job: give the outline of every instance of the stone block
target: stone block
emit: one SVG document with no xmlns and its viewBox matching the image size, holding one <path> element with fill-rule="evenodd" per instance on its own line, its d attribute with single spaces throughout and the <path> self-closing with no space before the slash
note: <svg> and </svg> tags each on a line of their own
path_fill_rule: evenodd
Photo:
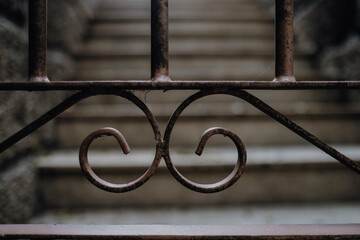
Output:
<svg viewBox="0 0 360 240">
<path fill-rule="evenodd" d="M 323 55 L 321 63 L 324 69 L 328 69 L 326 74 L 339 79 L 344 79 L 355 80 L 360 78 L 360 68 L 359 70 L 360 62 L 360 39 L 358 36 L 354 36 L 340 46 L 336 47 L 330 49 Z"/>
<path fill-rule="evenodd" d="M 1 19 L 0 22 L 0 61 L 0 81 L 21 81 L 27 78 L 27 71 L 28 67 L 27 60 L 27 38 L 25 30 L 19 28 L 11 22 L 5 19 Z"/>
<path fill-rule="evenodd" d="M 51 82 L 52 81 L 62 81 L 71 79 L 74 74 L 74 62 L 70 55 L 62 51 L 49 49 L 48 54 L 48 76 Z"/>
<path fill-rule="evenodd" d="M 55 128 L 55 122 L 51 121 L 38 130 L 23 139 L 0 155 L 0 223 L 24 223 L 33 214 L 36 203 L 36 193 L 35 170 L 33 163 L 27 159 L 26 161 L 18 161 L 25 155 L 33 154 L 36 150 L 42 150 L 54 145 L 56 141 Z M 69 80 L 73 73 L 73 61 L 70 55 L 77 43 L 81 41 L 86 28 L 86 24 L 92 12 L 91 6 L 82 0 L 50 0 L 48 11 L 49 20 L 48 25 L 49 34 L 48 43 L 48 75 L 51 80 Z M 0 0 L 0 81 L 28 81 L 28 34 L 26 29 L 28 12 L 28 0 Z M 4 140 L 18 131 L 39 117 L 62 100 L 66 94 L 61 92 L 1 92 L 0 97 L 0 141 Z M 96 1 L 91 1 L 92 5 Z"/>
<path fill-rule="evenodd" d="M 295 5 L 296 7 L 295 30 L 297 34 L 297 38 L 298 42 L 306 44 L 312 43 L 317 49 L 319 51 L 329 46 L 338 44 L 345 40 L 353 29 L 355 25 L 356 9 L 356 2 L 351 0 L 340 2 L 336 0 L 323 0 L 319 1 L 296 1 Z"/>
<path fill-rule="evenodd" d="M 34 163 L 29 159 L 24 159 L 24 161 L 20 161 L 5 172 L 0 173 L 0 224 L 7 224 L 24 223 L 33 215 L 35 207 L 37 203 L 36 184 L 36 177 Z"/>
<path fill-rule="evenodd" d="M 60 47 L 66 51 L 74 51 L 76 48 L 78 43 L 81 42 L 86 31 L 86 25 L 91 13 L 89 5 L 80 0 L 53 0 L 48 2 L 48 36 L 49 44 L 50 48 L 54 46 L 58 48 Z"/>
<path fill-rule="evenodd" d="M 28 0 L 1 0 L 0 3 L 0 15 L 3 15 L 18 25 L 24 27 L 26 26 L 28 14 Z"/>
<path fill-rule="evenodd" d="M 0 122 L 1 128 L 0 135 L 0 139 L 3 140 L 15 133 L 41 115 L 55 103 L 59 101 L 58 97 L 61 93 L 56 94 L 52 93 L 36 92 L 32 93 L 16 92 L 2 92 L 0 96 Z M 18 27 L 8 20 L 2 19 L 0 22 L 0 81 L 27 81 L 28 59 L 28 48 L 26 31 Z M 13 163 L 17 157 L 29 153 L 29 151 L 39 145 L 40 141 L 47 143 L 47 146 L 54 142 L 54 138 L 50 141 L 49 135 L 53 136 L 54 127 L 50 124 L 42 128 L 44 131 L 38 131 L 25 138 L 19 143 L 4 152 L 0 156 L 0 169 L 5 166 Z M 56 66 L 50 71 L 60 77 L 57 80 L 68 78 L 69 72 L 59 67 L 59 61 L 63 61 L 63 64 L 68 63 L 61 58 L 54 58 L 50 53 L 49 66 Z"/>
</svg>

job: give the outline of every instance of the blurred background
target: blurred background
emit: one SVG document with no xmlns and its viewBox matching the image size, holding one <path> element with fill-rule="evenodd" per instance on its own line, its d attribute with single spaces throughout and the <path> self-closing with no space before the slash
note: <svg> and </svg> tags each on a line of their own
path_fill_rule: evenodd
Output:
<svg viewBox="0 0 360 240">
<path fill-rule="evenodd" d="M 123 133 L 131 148 L 131 153 L 125 157 L 114 138 L 97 139 L 91 147 L 89 154 L 90 163 L 99 176 L 115 183 L 125 183 L 140 177 L 152 163 L 155 152 L 155 143 L 151 127 L 142 112 L 131 103 L 118 97 L 100 96 L 83 101 L 0 155 L 0 223 L 143 224 L 273 224 L 296 223 L 360 223 L 360 180 L 359 176 L 245 102 L 230 96 L 216 95 L 196 101 L 184 111 L 173 130 L 170 149 L 173 162 L 187 178 L 202 183 L 213 183 L 225 178 L 233 169 L 237 156 L 233 143 L 227 138 L 215 136 L 210 139 L 201 158 L 194 154 L 200 135 L 209 127 L 225 127 L 238 135 L 247 146 L 248 158 L 245 173 L 233 187 L 216 194 L 202 194 L 190 191 L 177 182 L 162 163 L 154 176 L 142 187 L 132 192 L 120 194 L 107 193 L 90 184 L 81 172 L 78 161 L 78 149 L 83 139 L 94 130 L 104 127 L 113 127 Z M 274 77 L 274 0 L 169 0 L 169 15 L 170 77 L 174 80 L 247 80 L 272 81 Z M 48 71 L 50 81 L 95 80 L 150 80 L 150 0 L 48 0 Z M 327 80 L 358 80 L 360 76 L 360 0 L 297 0 L 295 4 L 295 74 L 298 81 Z M 360 161 L 360 91 L 346 90 L 254 91 L 250 92 L 354 160 Z M 28 2 L 24 0 L 0 0 L 0 81 L 27 81 L 27 46 Z M 0 92 L 0 141 L 5 139 L 58 103 L 73 92 Z M 136 95 L 148 106 L 155 116 L 163 134 L 168 120 L 178 105 L 196 91 L 135 91 Z"/>
</svg>

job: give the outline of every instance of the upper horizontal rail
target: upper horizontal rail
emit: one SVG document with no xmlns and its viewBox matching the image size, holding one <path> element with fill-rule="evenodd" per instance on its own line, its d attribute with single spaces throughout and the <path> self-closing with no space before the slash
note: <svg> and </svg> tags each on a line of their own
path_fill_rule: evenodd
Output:
<svg viewBox="0 0 360 240">
<path fill-rule="evenodd" d="M 103 89 L 120 90 L 191 90 L 214 89 L 215 88 L 224 89 L 247 89 L 280 90 L 284 90 L 327 89 L 360 89 L 360 81 L 350 80 L 352 81 L 308 81 L 286 82 L 254 81 L 180 81 L 156 82 L 149 80 L 122 80 L 118 81 L 69 81 L 47 82 L 0 82 L 0 91 L 53 91 L 76 90 L 99 90 Z"/>
</svg>

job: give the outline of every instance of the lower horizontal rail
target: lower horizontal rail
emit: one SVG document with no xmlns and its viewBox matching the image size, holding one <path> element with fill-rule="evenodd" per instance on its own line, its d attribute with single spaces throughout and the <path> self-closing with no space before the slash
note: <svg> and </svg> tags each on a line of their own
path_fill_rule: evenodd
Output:
<svg viewBox="0 0 360 240">
<path fill-rule="evenodd" d="M 360 224 L 348 224 L 346 225 L 248 225 L 230 226 L 226 225 L 208 226 L 155 225 L 124 225 L 120 226 L 110 225 L 0 225 L 0 239 L 97 239 L 186 239 L 280 239 L 360 239 Z"/>
<path fill-rule="evenodd" d="M 281 82 L 259 81 L 179 81 L 157 82 L 146 80 L 141 81 L 137 80 L 128 80 L 124 81 L 69 81 L 47 82 L 0 82 L 0 91 L 40 91 L 75 90 L 107 89 L 116 90 L 161 90 L 208 89 L 220 88 L 225 89 L 262 89 L 285 90 L 308 89 L 360 89 L 360 81 L 325 81 Z"/>
</svg>

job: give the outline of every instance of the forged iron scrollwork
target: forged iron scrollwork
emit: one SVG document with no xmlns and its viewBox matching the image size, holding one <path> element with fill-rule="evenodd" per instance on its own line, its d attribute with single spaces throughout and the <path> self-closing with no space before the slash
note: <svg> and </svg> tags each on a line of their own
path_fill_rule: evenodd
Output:
<svg viewBox="0 0 360 240">
<path fill-rule="evenodd" d="M 198 155 L 201 155 L 208 139 L 214 135 L 221 134 L 225 136 L 230 138 L 234 143 L 237 149 L 238 155 L 237 162 L 233 170 L 228 177 L 216 183 L 210 184 L 202 184 L 196 183 L 184 177 L 177 169 L 174 165 L 171 160 L 169 148 L 170 144 L 171 134 L 174 126 L 176 122 L 181 114 L 190 104 L 199 99 L 207 95 L 205 92 L 201 91 L 191 96 L 182 103 L 176 110 L 170 119 L 166 128 L 164 136 L 164 158 L 167 166 L 169 170 L 176 180 L 186 187 L 194 191 L 205 193 L 213 193 L 217 192 L 222 191 L 233 185 L 241 176 L 245 168 L 247 155 L 245 146 L 240 138 L 235 134 L 223 128 L 211 128 L 204 132 L 200 140 L 199 144 L 195 153 Z"/>
<path fill-rule="evenodd" d="M 195 153 L 200 156 L 204 149 L 206 143 L 213 135 L 220 134 L 231 139 L 234 143 L 237 149 L 238 154 L 238 158 L 235 166 L 232 172 L 224 179 L 216 183 L 210 184 L 202 184 L 196 183 L 188 179 L 181 174 L 176 168 L 173 164 L 170 157 L 169 149 L 167 148 L 164 158 L 168 168 L 173 176 L 183 185 L 191 190 L 203 193 L 213 193 L 225 190 L 234 184 L 241 176 L 245 168 L 247 155 L 245 146 L 241 139 L 235 134 L 226 129 L 218 127 L 208 129 L 204 132 L 200 140 L 199 144 Z"/>
<path fill-rule="evenodd" d="M 118 130 L 111 128 L 103 128 L 93 132 L 85 138 L 81 145 L 79 153 L 79 158 L 80 166 L 84 174 L 89 181 L 94 185 L 99 188 L 109 192 L 119 193 L 126 192 L 134 190 L 144 184 L 155 172 L 160 162 L 161 158 L 161 154 L 156 154 L 155 158 L 150 167 L 142 176 L 135 180 L 129 183 L 121 184 L 116 184 L 108 182 L 99 177 L 92 169 L 89 163 L 88 158 L 88 151 L 91 144 L 95 139 L 100 137 L 107 136 L 113 136 L 118 142 L 124 154 L 130 154 L 130 148 L 124 137 Z"/>
<path fill-rule="evenodd" d="M 183 102 L 173 115 L 173 116 L 169 122 L 168 131 L 170 125 L 170 132 L 166 131 L 165 134 L 165 142 L 169 142 L 169 137 L 172 127 L 177 119 L 177 117 L 173 117 L 180 115 L 183 109 L 181 106 L 185 107 L 194 101 L 203 97 L 213 95 L 221 94 L 233 96 L 242 99 L 267 115 L 289 129 L 293 132 L 329 155 L 344 165 L 358 174 L 360 174 L 360 163 L 354 161 L 327 144 L 317 137 L 295 123 L 288 118 L 248 92 L 241 90 L 232 90 L 225 88 L 221 89 L 216 89 L 204 90 L 197 93 L 191 96 Z"/>
<path fill-rule="evenodd" d="M 116 184 L 110 183 L 98 177 L 93 171 L 88 161 L 88 151 L 91 144 L 96 138 L 106 136 L 112 136 L 116 138 L 125 155 L 131 151 L 125 139 L 120 132 L 112 128 L 103 128 L 93 132 L 84 140 L 80 147 L 79 158 L 81 168 L 88 180 L 97 187 L 106 191 L 118 193 L 130 191 L 135 189 L 141 186 L 153 176 L 163 157 L 168 168 L 171 173 L 181 184 L 190 189 L 198 192 L 207 193 L 212 193 L 224 190 L 234 184 L 241 176 L 244 170 L 246 163 L 246 149 L 243 143 L 239 137 L 230 131 L 223 128 L 211 128 L 204 132 L 197 147 L 196 154 L 201 155 L 204 149 L 206 143 L 213 135 L 220 134 L 231 139 L 237 148 L 238 154 L 237 162 L 233 170 L 228 177 L 216 183 L 210 184 L 201 184 L 193 182 L 184 177 L 176 168 L 171 160 L 169 147 L 172 129 L 181 114 L 190 104 L 199 99 L 207 96 L 221 94 L 233 96 L 242 99 L 289 129 L 298 135 L 334 158 L 358 174 L 360 174 L 360 164 L 350 159 L 295 123 L 254 96 L 243 90 L 231 90 L 227 88 L 214 88 L 206 90 L 202 90 L 186 99 L 176 110 L 170 119 L 166 128 L 163 140 L 160 132 L 156 119 L 146 105 L 132 93 L 127 91 L 113 90 L 90 90 L 77 93 L 73 95 L 25 127 L 21 130 L 0 143 L 0 153 L 4 151 L 60 114 L 72 106 L 84 99 L 98 95 L 115 95 L 126 99 L 133 103 L 143 111 L 153 129 L 156 148 L 156 152 L 152 164 L 146 172 L 139 178 L 131 182 L 123 184 Z"/>
<path fill-rule="evenodd" d="M 161 135 L 156 119 L 146 105 L 138 98 L 133 94 L 129 92 L 122 92 L 117 95 L 127 99 L 133 103 L 142 110 L 151 124 L 156 142 L 156 151 L 154 159 L 150 167 L 142 176 L 135 180 L 131 182 L 123 184 L 114 184 L 106 181 L 97 176 L 92 169 L 88 161 L 88 151 L 91 144 L 96 138 L 106 136 L 113 136 L 118 142 L 124 154 L 130 153 L 130 148 L 126 141 L 124 137 L 118 130 L 111 128 L 103 128 L 95 131 L 85 138 L 81 145 L 79 153 L 79 160 L 81 168 L 84 174 L 89 181 L 97 187 L 106 191 L 110 192 L 119 193 L 131 191 L 143 185 L 146 181 L 150 179 L 157 169 L 162 157 L 162 144 Z"/>
<path fill-rule="evenodd" d="M 171 117 L 166 128 L 163 141 L 161 141 L 160 131 L 153 131 L 158 134 L 156 156 L 154 162 L 164 158 L 167 167 L 176 180 L 183 185 L 191 190 L 203 193 L 213 193 L 222 191 L 233 185 L 241 176 L 245 168 L 247 155 L 245 145 L 237 135 L 226 129 L 218 127 L 209 129 L 203 133 L 195 153 L 201 155 L 208 140 L 216 134 L 220 134 L 230 138 L 236 146 L 238 154 L 237 162 L 232 172 L 224 179 L 216 183 L 210 184 L 202 184 L 196 183 L 188 179 L 181 174 L 174 165 L 170 156 L 170 142 L 172 130 L 181 114 L 190 104 L 199 99 L 207 96 L 221 94 L 230 95 L 242 99 L 255 107 L 267 115 L 280 123 L 298 135 L 319 148 L 343 164 L 360 175 L 360 167 L 359 163 L 353 161 L 301 127 L 254 96 L 242 90 L 214 89 L 201 91 L 189 97 L 179 106 Z M 131 183 L 116 185 L 108 183 L 101 179 L 96 179 L 96 175 L 89 175 L 89 168 L 84 168 L 84 153 L 87 149 L 83 149 L 84 145 L 88 147 L 92 140 L 101 134 L 96 132 L 83 141 L 86 143 L 81 147 L 80 154 L 80 161 L 83 170 L 88 179 L 96 186 L 104 190 L 112 192 L 124 192 L 132 190 L 140 186 L 148 180 L 155 172 L 158 166 L 158 162 L 150 167 L 148 171 L 152 169 L 150 173 L 146 172 L 143 176 Z M 145 105 L 137 98 L 129 92 L 127 98 L 132 102 L 135 98 L 137 103 L 133 102 L 142 109 L 148 117 L 151 123 L 153 121 L 152 125 L 157 125 L 155 119 Z M 127 148 L 122 139 L 120 142 L 123 150 Z M 118 133 L 111 132 L 115 134 L 109 134 L 116 137 Z"/>
</svg>

